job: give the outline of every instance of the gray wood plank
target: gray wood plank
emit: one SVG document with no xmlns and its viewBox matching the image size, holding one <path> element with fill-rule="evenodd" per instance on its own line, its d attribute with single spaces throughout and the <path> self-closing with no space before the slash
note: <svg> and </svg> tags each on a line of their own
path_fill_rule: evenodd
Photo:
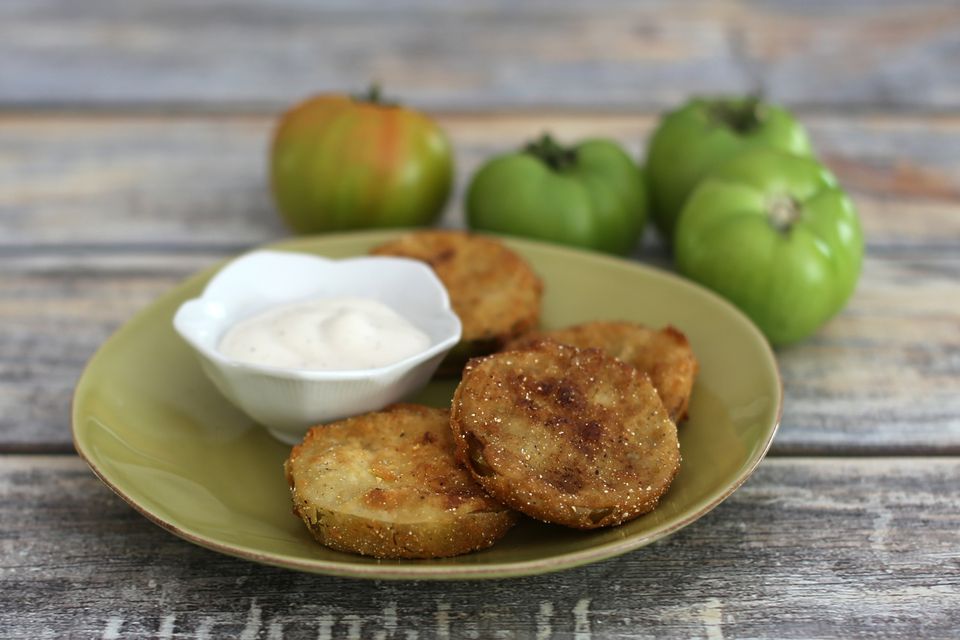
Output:
<svg viewBox="0 0 960 640">
<path fill-rule="evenodd" d="M 161 267 L 156 257 L 122 256 L 94 262 L 84 257 L 54 258 L 19 257 L 11 260 L 0 259 L 0 323 L 3 327 L 0 339 L 0 411 L 6 413 L 0 420 L 0 450 L 38 450 L 71 451 L 70 410 L 73 389 L 86 363 L 98 346 L 123 322 L 179 280 L 214 261 L 208 254 L 200 257 L 187 255 L 164 255 Z"/>
<path fill-rule="evenodd" d="M 65 246 L 216 247 L 230 251 L 280 237 L 287 233 L 275 211 L 266 183 L 267 147 L 273 120 L 256 116 L 109 117 L 0 115 L 0 249 L 60 248 Z M 960 195 L 960 118 L 948 117 L 810 115 L 805 120 L 825 161 L 834 169 L 859 206 L 871 252 L 924 248 L 955 252 L 960 246 L 960 217 L 955 214 Z M 619 139 L 637 158 L 656 119 L 642 116 L 564 115 L 563 113 L 486 115 L 448 114 L 440 117 L 456 148 L 457 186 L 442 222 L 450 227 L 463 225 L 462 196 L 466 183 L 480 162 L 496 153 L 514 148 L 546 129 L 569 141 L 590 135 Z"/>
<path fill-rule="evenodd" d="M 833 451 L 882 452 L 960 452 L 960 265 L 960 252 L 948 259 L 868 259 L 856 293 L 846 309 L 810 339 L 777 351 L 784 382 L 785 402 L 782 426 L 776 441 L 776 451 L 789 454 L 812 453 L 828 454 Z"/>
<path fill-rule="evenodd" d="M 75 457 L 0 457 L 0 621 L 5 637 L 164 638 L 234 637 L 279 639 L 348 637 L 367 638 L 607 638 L 948 638 L 960 627 L 960 563 L 958 557 L 960 459 L 771 459 L 763 463 L 753 478 L 717 509 L 671 538 L 619 558 L 557 574 L 495 582 L 465 583 L 366 582 L 305 574 L 256 565 L 192 546 L 151 524 L 117 499 Z"/>
<path fill-rule="evenodd" d="M 848 308 L 811 339 L 778 352 L 786 398 L 781 428 L 773 445 L 774 454 L 960 453 L 960 271 L 960 257 L 930 257 L 922 253 L 868 258 L 860 285 Z M 186 275 L 226 256 L 226 252 L 144 252 L 134 249 L 128 252 L 102 253 L 0 255 L 0 321 L 5 329 L 0 335 L 0 451 L 70 450 L 69 407 L 73 388 L 87 359 L 113 330 Z"/>
<path fill-rule="evenodd" d="M 852 1 L 791 3 L 777 0 L 672 3 L 661 0 L 627 1 L 441 2 L 431 0 L 304 3 L 300 1 L 169 0 L 131 3 L 120 0 L 8 0 L 0 5 L 0 102 L 7 105 L 188 107 L 274 109 L 315 90 L 350 90 L 378 78 L 410 102 L 433 108 L 483 108 L 507 106 L 599 107 L 609 109 L 658 109 L 675 103 L 688 94 L 761 89 L 774 98 L 798 105 L 857 106 L 954 110 L 960 103 L 960 70 L 954 63 L 960 43 L 960 10 L 954 2 L 935 0 L 909 3 Z"/>
</svg>

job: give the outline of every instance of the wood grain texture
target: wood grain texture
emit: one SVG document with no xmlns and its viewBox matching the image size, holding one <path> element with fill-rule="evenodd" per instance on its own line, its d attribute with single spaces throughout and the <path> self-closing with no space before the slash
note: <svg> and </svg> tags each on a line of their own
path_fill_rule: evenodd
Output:
<svg viewBox="0 0 960 640">
<path fill-rule="evenodd" d="M 551 107 L 597 107 L 607 109 L 658 109 L 676 103 L 691 93 L 762 91 L 773 98 L 795 105 L 954 110 L 960 103 L 960 70 L 954 63 L 960 43 L 960 6 L 943 0 L 926 0 L 910 3 L 853 1 L 796 3 L 774 0 L 708 2 L 540 0 L 522 3 L 421 0 L 390 2 L 330 0 L 320 3 L 285 0 L 265 4 L 248 0 L 156 0 L 131 4 L 122 0 L 89 0 L 81 5 L 67 0 L 9 0 L 0 5 L 0 100 L 5 105 L 94 107 L 120 104 L 157 108 L 273 109 L 316 90 L 355 90 L 368 81 L 378 79 L 415 104 L 432 108 Z"/>
<path fill-rule="evenodd" d="M 72 450 L 70 431 L 70 407 L 73 390 L 85 364 L 97 348 L 121 323 L 118 318 L 127 319 L 191 271 L 211 262 L 209 255 L 199 259 L 187 255 L 164 256 L 161 268 L 156 257 L 123 256 L 92 261 L 83 257 L 45 259 L 34 257 L 0 258 L 0 316 L 3 330 L 0 334 L 0 412 L 7 412 L 0 419 L 0 450 Z"/>
<path fill-rule="evenodd" d="M 528 637 L 551 638 L 735 638 L 951 637 L 960 625 L 960 564 L 957 557 L 957 531 L 960 527 L 960 459 L 775 459 L 764 462 L 751 480 L 715 511 L 665 541 L 612 560 L 556 574 L 494 582 L 454 583 L 369 582 L 303 574 L 253 564 L 194 547 L 148 522 L 110 493 L 75 457 L 0 457 L 0 621 L 6 638 L 35 638 L 42 628 L 52 637 L 94 637 L 391 638 Z"/>
<path fill-rule="evenodd" d="M 867 260 L 858 289 L 845 310 L 812 337 L 794 346 L 777 350 L 784 382 L 785 400 L 782 428 L 777 437 L 777 451 L 790 454 L 811 453 L 828 454 L 833 451 L 884 452 L 960 452 L 960 271 L 960 251 L 951 258 L 933 259 L 922 257 Z"/>
<path fill-rule="evenodd" d="M 960 627 L 960 217 L 960 7 L 954 0 L 887 1 L 667 0 L 397 1 L 109 0 L 5 0 L 0 12 L 0 453 L 0 490 L 0 636 L 12 638 L 460 638 L 953 638 Z M 34 454 L 70 451 L 69 398 L 86 359 L 113 330 L 186 275 L 248 247 L 285 236 L 266 187 L 266 153 L 274 116 L 309 92 L 358 90 L 371 79 L 385 83 L 388 92 L 436 114 L 457 148 L 458 184 L 442 225 L 463 226 L 460 202 L 467 179 L 479 162 L 549 128 L 564 139 L 600 135 L 621 140 L 639 158 L 655 114 L 695 94 L 758 90 L 797 109 L 823 158 L 855 198 L 867 233 L 868 255 L 859 289 L 847 309 L 811 339 L 778 353 L 786 394 L 783 422 L 769 458 L 743 488 L 706 517 L 665 541 L 614 560 L 553 575 L 486 583 L 364 582 L 301 574 L 225 557 L 181 541 L 145 520 L 102 485 L 76 456 Z M 667 251 L 650 233 L 638 257 L 652 265 L 669 266 Z M 937 457 L 864 458 L 872 454 L 933 454 Z"/>
<path fill-rule="evenodd" d="M 230 252 L 287 234 L 276 213 L 266 183 L 267 152 L 273 119 L 259 116 L 100 117 L 7 115 L 0 119 L 0 248 L 39 249 L 78 245 L 98 247 L 217 247 Z M 955 214 L 960 195 L 960 117 L 810 116 L 804 119 L 824 160 L 833 168 L 860 208 L 870 252 L 921 249 L 955 254 L 960 246 L 960 216 Z M 457 186 L 442 222 L 449 227 L 464 224 L 460 205 L 465 185 L 480 162 L 494 154 L 513 149 L 547 129 L 568 140 L 591 136 L 611 137 L 623 143 L 635 157 L 642 157 L 644 142 L 657 119 L 641 116 L 518 114 L 483 115 L 449 114 L 439 117 L 456 149 Z M 651 231 L 647 245 L 655 243 Z"/>
<path fill-rule="evenodd" d="M 786 399 L 781 427 L 773 446 L 773 454 L 960 453 L 960 279 L 960 254 L 952 258 L 915 254 L 868 258 L 859 288 L 847 309 L 809 340 L 778 352 Z M 69 405 L 73 388 L 87 359 L 110 333 L 155 298 L 190 273 L 227 256 L 218 252 L 130 252 L 82 252 L 71 255 L 41 254 L 0 255 L 0 316 L 4 329 L 0 336 L 0 451 L 70 450 Z"/>
</svg>

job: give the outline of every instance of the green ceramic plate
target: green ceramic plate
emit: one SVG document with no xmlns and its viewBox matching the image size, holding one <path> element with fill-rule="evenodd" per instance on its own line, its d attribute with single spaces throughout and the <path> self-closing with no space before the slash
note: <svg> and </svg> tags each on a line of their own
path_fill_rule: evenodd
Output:
<svg viewBox="0 0 960 640">
<path fill-rule="evenodd" d="M 621 526 L 587 533 L 525 520 L 491 549 L 450 559 L 415 561 L 383 561 L 335 552 L 316 544 L 293 514 L 281 466 L 289 450 L 229 404 L 203 375 L 192 353 L 173 331 L 171 320 L 180 303 L 199 294 L 214 269 L 195 275 L 159 299 L 111 337 L 93 357 L 77 386 L 73 410 L 73 435 L 78 452 L 105 483 L 148 518 L 177 535 L 210 549 L 260 562 L 313 572 L 380 579 L 399 578 L 448 579 L 509 577 L 546 572 L 600 560 L 644 546 L 693 522 L 729 496 L 751 473 L 767 451 L 778 425 L 782 392 L 774 356 L 760 333 L 738 310 L 715 295 L 681 278 L 640 264 L 543 244 L 511 240 L 507 243 L 525 257 L 545 281 L 543 324 L 549 328 L 595 319 L 626 319 L 657 326 L 672 323 L 687 334 L 702 366 L 693 394 L 689 420 L 680 426 L 682 469 L 657 510 Z M 300 239 L 276 244 L 274 248 L 312 252 L 332 257 L 358 255 L 396 232 L 375 232 Z M 454 383 L 433 383 L 414 399 L 444 407 L 453 393 Z"/>
</svg>

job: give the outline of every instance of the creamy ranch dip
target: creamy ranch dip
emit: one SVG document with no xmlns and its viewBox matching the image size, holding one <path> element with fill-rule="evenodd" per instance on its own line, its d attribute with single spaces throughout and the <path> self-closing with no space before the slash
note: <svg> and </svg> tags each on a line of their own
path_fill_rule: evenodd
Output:
<svg viewBox="0 0 960 640">
<path fill-rule="evenodd" d="M 431 344 L 428 335 L 383 303 L 370 299 L 344 297 L 312 300 L 277 307 L 237 323 L 226 332 L 219 345 L 220 352 L 232 359 L 246 363 L 289 369 L 312 370 L 351 370 L 382 367 L 397 362 L 426 349 Z"/>
</svg>

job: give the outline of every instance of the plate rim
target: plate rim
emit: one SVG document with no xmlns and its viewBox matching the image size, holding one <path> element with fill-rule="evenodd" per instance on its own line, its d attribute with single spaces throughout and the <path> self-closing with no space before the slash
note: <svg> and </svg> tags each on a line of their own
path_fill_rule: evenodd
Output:
<svg viewBox="0 0 960 640">
<path fill-rule="evenodd" d="M 777 389 L 775 417 L 762 442 L 737 475 L 718 495 L 684 517 L 645 533 L 575 551 L 538 559 L 487 564 L 461 564 L 439 565 L 365 563 L 317 559 L 307 560 L 280 553 L 265 553 L 244 545 L 226 543 L 191 531 L 165 519 L 133 498 L 98 465 L 94 455 L 85 447 L 78 434 L 80 393 L 86 386 L 90 369 L 111 345 L 146 316 L 149 310 L 191 282 L 210 276 L 229 261 L 253 251 L 267 249 L 296 250 L 296 246 L 307 246 L 318 241 L 385 240 L 413 229 L 392 229 L 359 231 L 286 238 L 255 246 L 190 274 L 155 298 L 124 322 L 105 339 L 85 363 L 71 397 L 71 439 L 77 454 L 106 486 L 137 512 L 164 530 L 198 546 L 231 556 L 263 564 L 316 574 L 376 580 L 473 580 L 524 577 L 564 570 L 601 561 L 639 549 L 674 533 L 706 515 L 736 491 L 753 473 L 767 454 L 781 423 L 784 400 L 783 378 L 774 351 L 764 335 L 742 311 L 717 293 L 677 274 L 643 262 L 527 239 L 489 234 L 515 249 L 531 245 L 543 250 L 639 270 L 681 286 L 695 289 L 738 316 L 762 346 L 762 352 L 776 377 Z"/>
</svg>

